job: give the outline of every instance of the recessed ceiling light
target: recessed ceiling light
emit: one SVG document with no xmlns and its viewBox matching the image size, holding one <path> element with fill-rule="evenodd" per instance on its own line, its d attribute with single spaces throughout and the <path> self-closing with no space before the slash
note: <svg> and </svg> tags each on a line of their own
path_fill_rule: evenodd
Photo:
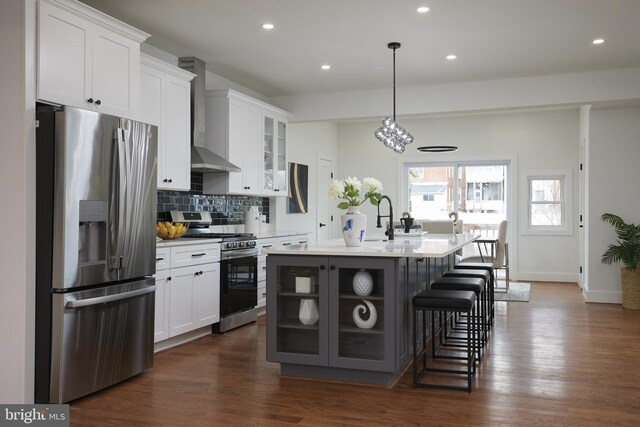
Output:
<svg viewBox="0 0 640 427">
<path fill-rule="evenodd" d="M 447 60 L 454 60 L 458 57 L 456 55 L 452 54 L 448 55 L 446 57 Z"/>
<path fill-rule="evenodd" d="M 332 67 L 330 65 L 326 64 L 324 65 L 322 65 L 321 68 L 323 70 L 328 70 Z"/>
<path fill-rule="evenodd" d="M 262 25 L 262 28 L 266 30 L 270 30 L 274 28 L 274 25 L 270 23 L 266 23 Z"/>
<path fill-rule="evenodd" d="M 426 13 L 430 10 L 429 7 L 423 6 L 419 7 L 418 6 L 417 11 L 418 13 L 422 13 L 422 14 Z"/>
<path fill-rule="evenodd" d="M 594 39 L 592 43 L 597 45 L 602 44 L 604 43 L 604 39 L 600 38 L 598 39 Z"/>
</svg>

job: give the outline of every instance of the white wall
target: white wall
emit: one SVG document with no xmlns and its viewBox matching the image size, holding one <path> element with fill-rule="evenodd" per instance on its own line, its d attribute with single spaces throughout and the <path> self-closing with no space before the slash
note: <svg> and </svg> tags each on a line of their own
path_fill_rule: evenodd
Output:
<svg viewBox="0 0 640 427">
<path fill-rule="evenodd" d="M 0 60 L 1 68 L 0 91 L 2 98 L 0 105 L 0 127 L 2 131 L 0 163 L 0 195 L 10 226 L 3 226 L 0 248 L 0 270 L 2 274 L 0 285 L 0 403 L 28 403 L 33 401 L 34 330 L 35 257 L 35 177 L 33 172 L 35 164 L 34 91 L 35 81 L 34 67 L 35 0 L 5 0 L 0 3 Z"/>
<path fill-rule="evenodd" d="M 640 224 L 640 168 L 638 164 L 640 160 L 640 108 L 627 108 L 627 109 L 591 110 L 590 115 L 589 144 L 589 161 L 586 167 L 589 183 L 588 223 L 589 237 L 589 246 L 588 259 L 589 265 L 588 288 L 585 292 L 586 300 L 592 302 L 621 302 L 620 265 L 603 265 L 600 260 L 608 245 L 616 242 L 616 235 L 611 226 L 602 222 L 599 217 L 606 212 L 617 214 L 629 223 Z"/>
<path fill-rule="evenodd" d="M 276 221 L 275 226 L 278 231 L 298 231 L 312 233 L 311 241 L 315 240 L 317 220 L 316 203 L 319 197 L 327 197 L 327 193 L 318 194 L 317 185 L 317 164 L 319 156 L 333 160 L 335 166 L 337 162 L 338 152 L 338 126 L 334 123 L 309 123 L 305 124 L 288 124 L 288 140 L 287 161 L 309 165 L 308 214 L 287 214 L 287 197 L 271 198 L 271 206 L 275 205 L 275 215 Z"/>
<path fill-rule="evenodd" d="M 579 113 L 576 109 L 543 110 L 524 112 L 481 114 L 421 119 L 398 119 L 399 123 L 411 132 L 415 138 L 414 146 L 399 156 L 376 140 L 373 133 L 379 122 L 364 122 L 346 123 L 338 125 L 339 150 L 337 176 L 343 178 L 349 175 L 359 177 L 372 176 L 383 182 L 385 194 L 389 195 L 394 202 L 395 215 L 402 212 L 400 178 L 403 161 L 435 161 L 492 159 L 511 160 L 514 167 L 511 176 L 518 180 L 522 171 L 533 170 L 537 171 L 567 169 L 572 171 L 574 184 L 577 178 Z M 578 268 L 578 238 L 576 221 L 569 236 L 534 236 L 521 234 L 517 216 L 512 215 L 509 230 L 510 252 L 514 276 L 521 280 L 543 280 L 576 281 Z M 416 152 L 415 148 L 421 145 L 457 145 L 460 149 L 454 153 L 429 154 Z M 366 203 L 360 210 L 369 216 L 368 235 L 381 233 L 375 226 L 376 208 Z M 575 184 L 572 196 L 574 215 L 578 205 L 577 187 Z M 512 208 L 519 212 L 521 200 L 516 199 Z M 519 198 L 526 197 L 517 193 L 518 185 L 513 185 L 514 194 Z"/>
</svg>

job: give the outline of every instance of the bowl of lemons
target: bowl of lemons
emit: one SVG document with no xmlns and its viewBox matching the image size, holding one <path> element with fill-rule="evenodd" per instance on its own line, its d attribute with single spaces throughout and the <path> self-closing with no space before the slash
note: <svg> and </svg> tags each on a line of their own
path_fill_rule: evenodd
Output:
<svg viewBox="0 0 640 427">
<path fill-rule="evenodd" d="M 185 224 L 179 223 L 174 223 L 166 221 L 167 222 L 158 222 L 156 226 L 156 235 L 162 239 L 169 240 L 176 239 L 184 235 L 188 228 Z"/>
</svg>

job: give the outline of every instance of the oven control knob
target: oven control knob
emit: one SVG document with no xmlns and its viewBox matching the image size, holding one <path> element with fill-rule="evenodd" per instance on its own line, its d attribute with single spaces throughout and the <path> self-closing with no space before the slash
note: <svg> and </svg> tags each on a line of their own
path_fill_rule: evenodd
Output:
<svg viewBox="0 0 640 427">
<path fill-rule="evenodd" d="M 238 247 L 241 248 L 245 247 L 245 242 L 238 242 Z"/>
<path fill-rule="evenodd" d="M 230 242 L 232 243 L 227 243 L 226 246 L 227 249 L 235 248 L 236 247 L 236 243 L 234 242 Z"/>
<path fill-rule="evenodd" d="M 254 241 L 249 241 L 248 243 L 247 241 L 247 246 L 250 247 L 254 247 L 256 246 L 256 242 Z"/>
</svg>

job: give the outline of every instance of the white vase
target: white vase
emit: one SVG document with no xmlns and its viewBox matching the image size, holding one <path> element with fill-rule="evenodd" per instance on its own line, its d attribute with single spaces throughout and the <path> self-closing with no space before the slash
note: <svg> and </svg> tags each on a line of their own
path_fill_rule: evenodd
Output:
<svg viewBox="0 0 640 427">
<path fill-rule="evenodd" d="M 367 296 L 371 294 L 373 287 L 373 279 L 370 273 L 364 269 L 360 269 L 354 276 L 353 281 L 353 288 L 356 295 L 361 296 Z"/>
<path fill-rule="evenodd" d="M 365 237 L 367 225 L 367 216 L 359 212 L 359 207 L 355 206 L 349 206 L 346 214 L 341 214 L 342 234 L 346 246 L 351 247 L 362 247 Z"/>
<path fill-rule="evenodd" d="M 319 318 L 318 309 L 314 298 L 303 298 L 300 300 L 299 317 L 300 322 L 304 325 L 313 325 L 317 322 Z"/>
<path fill-rule="evenodd" d="M 370 301 L 366 300 L 362 300 L 366 306 L 362 304 L 356 305 L 353 311 L 353 318 L 354 322 L 358 328 L 365 329 L 370 329 L 374 327 L 377 320 L 377 311 L 374 305 Z M 362 319 L 361 315 L 367 312 L 369 310 L 369 316 L 367 320 Z"/>
</svg>

